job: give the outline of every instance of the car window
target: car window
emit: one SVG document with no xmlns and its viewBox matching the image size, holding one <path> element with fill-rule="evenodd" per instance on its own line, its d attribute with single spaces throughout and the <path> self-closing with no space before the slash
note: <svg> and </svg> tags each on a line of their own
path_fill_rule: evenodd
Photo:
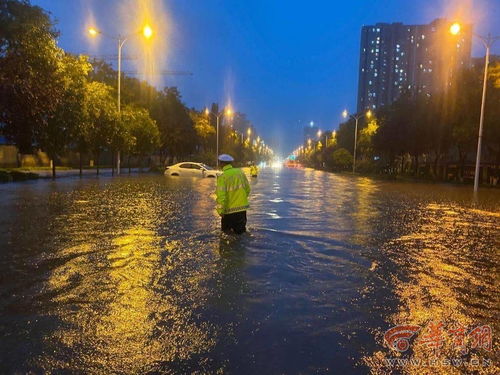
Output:
<svg viewBox="0 0 500 375">
<path fill-rule="evenodd" d="M 191 164 L 191 168 L 193 169 L 197 169 L 198 170 L 202 169 L 202 167 L 200 165 L 196 164 Z"/>
<path fill-rule="evenodd" d="M 205 168 L 207 170 L 213 170 L 213 168 L 205 164 L 202 164 L 203 168 Z"/>
<path fill-rule="evenodd" d="M 189 169 L 191 168 L 191 164 L 189 163 L 185 163 L 180 165 L 179 164 L 179 168 Z"/>
</svg>

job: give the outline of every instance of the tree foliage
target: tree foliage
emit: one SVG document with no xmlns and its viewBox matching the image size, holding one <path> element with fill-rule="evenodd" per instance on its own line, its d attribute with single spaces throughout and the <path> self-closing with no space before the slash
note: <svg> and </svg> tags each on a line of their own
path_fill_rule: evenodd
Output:
<svg viewBox="0 0 500 375">
<path fill-rule="evenodd" d="M 57 35 L 48 14 L 38 7 L 32 6 L 27 1 L 3 0 L 0 4 L 0 122 L 4 125 L 3 132 L 16 143 L 23 153 L 28 153 L 32 151 L 33 145 L 39 141 L 39 136 L 47 125 L 48 119 L 52 117 L 64 94 L 64 86 L 59 78 L 60 68 L 60 62 L 63 51 L 57 47 L 55 39 Z"/>
</svg>

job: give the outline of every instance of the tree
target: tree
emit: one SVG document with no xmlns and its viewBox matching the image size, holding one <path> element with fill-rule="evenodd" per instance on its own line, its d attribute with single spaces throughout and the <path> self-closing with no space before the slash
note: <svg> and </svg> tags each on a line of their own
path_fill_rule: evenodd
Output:
<svg viewBox="0 0 500 375">
<path fill-rule="evenodd" d="M 56 44 L 57 33 L 54 29 L 49 16 L 39 7 L 30 5 L 28 1 L 4 0 L 0 2 L 0 123 L 4 125 L 2 130 L 19 148 L 22 153 L 29 153 L 37 143 L 38 138 L 62 99 L 64 88 L 58 76 L 60 69 L 60 60 L 63 52 Z"/>
<path fill-rule="evenodd" d="M 124 145 L 124 149 L 128 152 L 129 155 L 137 155 L 141 157 L 155 151 L 160 146 L 160 134 L 157 126 L 154 120 L 150 116 L 148 111 L 143 108 L 132 106 L 126 106 L 122 111 L 121 120 L 128 136 Z M 130 169 L 130 159 L 129 161 L 129 171 Z"/>
<path fill-rule="evenodd" d="M 190 112 L 190 117 L 197 135 L 202 146 L 205 150 L 209 146 L 211 138 L 216 134 L 216 130 L 210 122 L 209 117 L 205 113 L 196 111 L 193 108 Z"/>
<path fill-rule="evenodd" d="M 86 87 L 86 112 L 88 124 L 87 133 L 87 141 L 96 158 L 97 174 L 99 174 L 99 158 L 102 151 L 106 148 L 110 147 L 117 132 L 119 122 L 117 110 L 111 87 L 105 84 L 98 82 L 90 82 Z"/>
<path fill-rule="evenodd" d="M 196 133 L 187 108 L 181 101 L 181 97 L 177 88 L 172 87 L 170 88 L 165 88 L 157 97 L 152 105 L 151 116 L 157 123 L 160 133 L 160 152 L 163 157 L 167 155 L 176 156 L 186 156 L 193 153 L 196 147 Z"/>
<path fill-rule="evenodd" d="M 353 161 L 353 156 L 347 150 L 343 148 L 340 148 L 332 153 L 332 165 L 334 169 L 342 171 L 349 169 L 352 165 Z"/>
<path fill-rule="evenodd" d="M 61 57 L 57 77 L 64 90 L 61 99 L 57 104 L 54 111 L 51 115 L 39 130 L 38 138 L 41 147 L 48 155 L 52 161 L 52 174 L 55 179 L 55 170 L 57 161 L 62 154 L 72 142 L 72 138 L 76 135 L 78 140 L 77 132 L 82 126 L 85 121 L 85 92 L 86 78 L 91 67 L 86 58 L 82 56 L 77 57 L 67 54 Z M 80 174 L 81 172 L 81 162 L 80 164 Z"/>
</svg>

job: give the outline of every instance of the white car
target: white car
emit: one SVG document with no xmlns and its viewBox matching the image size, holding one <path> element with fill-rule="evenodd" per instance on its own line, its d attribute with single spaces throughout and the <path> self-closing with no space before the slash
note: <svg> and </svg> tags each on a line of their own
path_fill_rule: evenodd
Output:
<svg viewBox="0 0 500 375">
<path fill-rule="evenodd" d="M 202 163 L 190 162 L 183 162 L 170 166 L 166 167 L 165 171 L 165 175 L 172 176 L 195 177 L 207 177 L 214 178 L 223 173 L 222 172 L 214 169 Z"/>
</svg>

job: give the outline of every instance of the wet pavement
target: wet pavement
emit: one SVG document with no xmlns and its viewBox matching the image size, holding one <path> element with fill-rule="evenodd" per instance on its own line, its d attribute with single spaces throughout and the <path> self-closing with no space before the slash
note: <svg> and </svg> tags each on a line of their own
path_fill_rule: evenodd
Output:
<svg viewBox="0 0 500 375">
<path fill-rule="evenodd" d="M 396 183 L 308 170 L 265 170 L 253 180 L 248 232 L 240 237 L 221 235 L 215 210 L 213 178 L 200 180 L 147 175 L 87 177 L 0 185 L 0 373 L 185 374 L 370 374 L 445 374 L 498 374 L 499 290 L 500 190 L 482 190 L 477 202 L 472 200 L 471 187 L 431 184 Z M 469 353 L 459 355 L 447 340 L 437 349 L 424 343 L 425 329 L 442 321 L 447 333 L 455 324 L 470 328 L 487 325 L 493 329 L 491 349 L 468 340 Z M 402 354 L 384 346 L 384 331 L 403 324 L 422 327 L 418 343 L 415 336 L 407 340 L 412 347 Z M 391 365 L 390 358 L 442 359 L 459 357 L 467 363 L 455 366 Z M 476 357 L 483 363 L 470 363 Z"/>
</svg>

